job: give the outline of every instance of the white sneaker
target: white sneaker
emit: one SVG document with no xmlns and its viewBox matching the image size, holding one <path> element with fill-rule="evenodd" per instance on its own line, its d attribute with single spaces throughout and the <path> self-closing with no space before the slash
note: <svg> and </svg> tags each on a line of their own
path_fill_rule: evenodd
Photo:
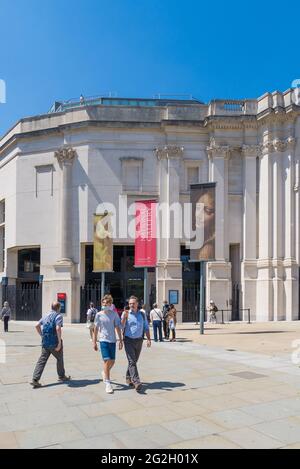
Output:
<svg viewBox="0 0 300 469">
<path fill-rule="evenodd" d="M 106 393 L 112 394 L 114 391 L 112 386 L 110 382 L 106 382 Z"/>
</svg>

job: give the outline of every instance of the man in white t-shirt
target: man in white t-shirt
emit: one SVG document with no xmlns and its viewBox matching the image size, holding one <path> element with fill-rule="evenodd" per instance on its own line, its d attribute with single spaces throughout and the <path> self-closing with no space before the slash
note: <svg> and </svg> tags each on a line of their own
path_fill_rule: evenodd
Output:
<svg viewBox="0 0 300 469">
<path fill-rule="evenodd" d="M 155 303 L 154 305 L 153 303 L 153 308 L 150 313 L 150 322 L 151 320 L 153 326 L 154 340 L 156 342 L 158 341 L 157 332 L 158 330 L 159 341 L 163 343 L 162 330 L 163 318 L 163 314 L 161 310 L 158 307 L 157 303 Z"/>
</svg>

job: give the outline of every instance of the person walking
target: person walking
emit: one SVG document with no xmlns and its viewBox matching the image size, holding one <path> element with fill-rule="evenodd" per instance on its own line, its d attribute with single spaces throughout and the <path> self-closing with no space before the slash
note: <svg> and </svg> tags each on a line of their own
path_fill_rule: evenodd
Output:
<svg viewBox="0 0 300 469">
<path fill-rule="evenodd" d="M 96 308 L 95 309 L 94 304 L 92 301 L 89 306 L 89 308 L 87 312 L 87 327 L 89 330 L 90 334 L 90 338 L 91 342 L 93 340 L 94 328 L 94 323 L 96 315 L 98 312 Z"/>
<path fill-rule="evenodd" d="M 214 301 L 212 300 L 210 300 L 209 311 L 209 322 L 216 323 L 217 323 L 217 320 L 216 313 L 218 310 L 218 309 Z"/>
<path fill-rule="evenodd" d="M 175 342 L 176 340 L 176 334 L 177 316 L 177 312 L 175 306 L 171 304 L 170 307 L 170 309 L 168 314 L 168 318 L 167 320 L 168 322 L 169 338 L 171 333 L 172 333 L 172 338 L 170 338 L 170 341 Z"/>
<path fill-rule="evenodd" d="M 159 342 L 163 342 L 162 332 L 163 316 L 162 312 L 158 307 L 157 303 L 155 303 L 154 305 L 153 303 L 153 308 L 150 313 L 150 322 L 152 322 L 153 327 L 154 341 L 156 342 L 158 341 L 157 332 L 158 330 Z"/>
<path fill-rule="evenodd" d="M 65 382 L 66 381 L 70 381 L 71 377 L 66 375 L 64 366 L 62 332 L 63 322 L 63 317 L 60 313 L 61 305 L 59 302 L 53 302 L 51 306 L 51 311 L 44 317 L 42 317 L 35 327 L 42 340 L 42 352 L 34 370 L 32 383 L 30 383 L 34 388 L 38 388 L 42 386 L 39 381 L 49 358 L 51 354 L 57 359 L 57 372 L 59 381 Z"/>
<path fill-rule="evenodd" d="M 167 339 L 169 338 L 168 329 L 168 322 L 167 320 L 168 314 L 170 307 L 167 301 L 165 300 L 163 303 L 162 313 L 163 315 L 163 324 L 164 338 Z"/>
<path fill-rule="evenodd" d="M 141 312 L 138 307 L 138 298 L 132 295 L 129 299 L 129 311 L 124 311 L 121 320 L 124 331 L 124 342 L 125 350 L 128 362 L 128 366 L 126 374 L 126 383 L 131 386 L 134 386 L 137 392 L 141 391 L 142 387 L 137 366 L 138 361 L 141 353 L 144 334 L 147 336 L 147 347 L 151 347 L 151 341 L 148 321 L 144 313 Z"/>
<path fill-rule="evenodd" d="M 3 320 L 4 324 L 4 332 L 8 332 L 8 324 L 11 317 L 11 309 L 8 302 L 6 301 L 5 300 L 1 313 L 1 320 Z"/>
<path fill-rule="evenodd" d="M 113 310 L 112 306 L 113 304 L 112 296 L 107 294 L 102 299 L 102 310 L 96 314 L 93 341 L 94 351 L 98 350 L 97 342 L 98 334 L 98 330 L 100 333 L 100 349 L 103 361 L 103 366 L 102 377 L 105 384 L 105 389 L 107 393 L 112 394 L 114 391 L 112 385 L 111 386 L 110 372 L 115 363 L 116 351 L 116 335 L 115 331 L 117 331 L 119 342 L 119 350 L 123 349 L 123 344 L 120 318 L 117 312 Z"/>
</svg>

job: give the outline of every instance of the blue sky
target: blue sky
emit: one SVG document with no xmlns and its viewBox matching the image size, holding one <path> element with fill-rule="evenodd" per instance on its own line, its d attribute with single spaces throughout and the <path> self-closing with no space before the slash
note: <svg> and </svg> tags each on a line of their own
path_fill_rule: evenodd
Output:
<svg viewBox="0 0 300 469">
<path fill-rule="evenodd" d="M 67 99 L 83 95 L 91 96 L 110 91 L 124 97 L 152 97 L 155 93 L 176 94 L 191 94 L 206 102 L 214 98 L 234 98 L 257 97 L 267 91 L 284 90 L 290 87 L 292 80 L 300 77 L 298 43 L 298 18 L 299 8 L 296 2 L 275 2 L 254 0 L 244 5 L 240 2 L 204 2 L 193 0 L 178 1 L 164 0 L 45 0 L 0 0 L 0 79 L 5 80 L 7 88 L 7 103 L 0 105 L 0 135 L 9 129 L 19 118 L 47 112 L 54 100 Z"/>
</svg>

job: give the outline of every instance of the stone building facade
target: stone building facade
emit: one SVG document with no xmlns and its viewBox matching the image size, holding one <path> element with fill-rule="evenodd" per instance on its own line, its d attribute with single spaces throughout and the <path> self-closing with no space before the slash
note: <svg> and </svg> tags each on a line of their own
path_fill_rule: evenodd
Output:
<svg viewBox="0 0 300 469">
<path fill-rule="evenodd" d="M 220 309 L 236 309 L 234 319 L 244 319 L 246 309 L 250 308 L 252 321 L 299 320 L 300 210 L 299 202 L 300 108 L 295 103 L 293 89 L 283 92 L 268 93 L 257 99 L 242 100 L 214 100 L 207 104 L 192 100 L 157 100 L 105 98 L 58 103 L 46 114 L 22 119 L 0 139 L 0 277 L 3 287 L 15 286 L 18 290 L 36 284 L 42 293 L 42 309 L 45 313 L 58 292 L 66 293 L 66 321 L 78 322 L 83 308 L 82 292 L 85 287 L 101 281 L 92 271 L 90 261 L 93 238 L 93 214 L 108 205 L 119 207 L 120 200 L 128 205 L 137 200 L 153 199 L 168 204 L 189 202 L 190 183 L 216 181 L 216 259 L 206 264 L 206 302 L 213 298 Z M 171 237 L 158 240 L 158 266 L 148 272 L 148 303 L 155 297 L 160 305 L 167 298 L 170 290 L 179 290 L 178 314 L 181 320 L 195 320 L 191 310 L 197 311 L 199 278 L 197 267 L 189 265 L 185 239 Z M 116 236 L 113 243 L 116 250 L 114 273 L 107 276 L 107 289 L 114 292 L 120 304 L 136 288 L 142 288 L 142 274 L 132 266 L 133 239 Z"/>
</svg>

